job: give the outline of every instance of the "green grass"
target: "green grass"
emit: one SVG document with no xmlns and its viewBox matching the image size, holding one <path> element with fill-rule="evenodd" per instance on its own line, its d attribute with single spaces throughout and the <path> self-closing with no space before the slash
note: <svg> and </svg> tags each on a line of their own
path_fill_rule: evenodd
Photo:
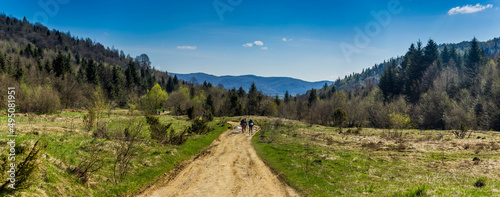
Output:
<svg viewBox="0 0 500 197">
<path fill-rule="evenodd" d="M 304 196 L 455 196 L 498 196 L 500 185 L 500 169 L 493 167 L 500 165 L 500 155 L 497 150 L 486 147 L 479 154 L 474 153 L 481 143 L 497 142 L 499 137 L 494 134 L 482 133 L 474 134 L 480 136 L 484 136 L 492 141 L 477 140 L 476 138 L 463 140 L 455 139 L 451 135 L 445 135 L 444 139 L 439 141 L 420 141 L 424 137 L 419 131 L 411 130 L 405 131 L 405 145 L 408 149 L 398 150 L 399 145 L 393 140 L 382 138 L 383 130 L 365 129 L 361 135 L 340 135 L 332 128 L 317 126 L 312 127 L 298 126 L 286 126 L 281 128 L 265 128 L 257 135 L 253 137 L 252 142 L 259 156 L 291 186 Z M 381 142 L 380 149 L 373 149 L 362 146 L 369 141 Z M 476 156 L 483 159 L 482 163 L 474 164 L 471 159 Z M 459 147 L 469 143 L 476 147 L 468 150 Z M 485 182 L 483 187 L 474 187 L 477 181 Z M 261 139 L 261 133 L 265 133 L 265 137 Z M 477 177 L 489 177 L 481 180 Z M 459 144 L 454 148 L 452 143 Z M 439 132 L 432 134 L 437 136 Z M 423 133 L 429 135 L 428 131 Z"/>
<path fill-rule="evenodd" d="M 142 116 L 136 119 L 144 123 L 138 151 L 131 163 L 131 168 L 124 180 L 120 183 L 114 185 L 113 176 L 113 167 L 115 159 L 114 151 L 118 141 L 92 138 L 92 133 L 85 131 L 80 113 L 72 112 L 65 112 L 61 113 L 48 116 L 38 116 L 34 118 L 16 117 L 19 138 L 15 139 L 26 153 L 36 140 L 41 138 L 46 147 L 40 160 L 40 169 L 36 176 L 36 180 L 32 186 L 18 195 L 29 195 L 43 193 L 48 196 L 129 196 L 154 183 L 165 173 L 173 169 L 175 165 L 198 154 L 223 132 L 227 130 L 228 126 L 225 122 L 215 121 L 208 124 L 214 130 L 206 135 L 199 135 L 191 136 L 185 144 L 177 146 L 162 145 L 151 139 L 149 133 L 149 127 Z M 99 142 L 104 143 L 104 149 L 105 160 L 103 168 L 92 175 L 87 183 L 83 184 L 78 177 L 70 172 L 73 166 L 77 166 L 88 153 L 85 147 Z M 104 115 L 100 117 L 106 124 L 111 133 L 120 131 L 121 127 L 130 117 L 119 114 L 112 113 L 110 116 Z M 162 115 L 159 120 L 163 123 L 172 123 L 172 128 L 176 131 L 182 131 L 192 123 L 187 118 Z M 2 144 L 6 140 L 6 132 L 1 132 L 0 137 Z M 4 153 L 7 151 L 5 146 L 0 146 L 0 152 Z M 0 129 L 5 129 L 7 125 L 0 125 Z"/>
</svg>

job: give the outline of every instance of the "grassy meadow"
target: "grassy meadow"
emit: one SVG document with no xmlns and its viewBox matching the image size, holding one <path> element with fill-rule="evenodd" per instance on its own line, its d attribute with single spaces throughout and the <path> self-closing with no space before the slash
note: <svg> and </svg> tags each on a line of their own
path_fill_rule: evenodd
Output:
<svg viewBox="0 0 500 197">
<path fill-rule="evenodd" d="M 34 177 L 30 179 L 33 183 L 29 188 L 14 195 L 29 196 L 130 196 L 144 189 L 154 183 L 166 173 L 175 168 L 175 166 L 197 154 L 222 133 L 228 129 L 228 125 L 224 122 L 217 120 L 209 123 L 209 127 L 213 130 L 206 135 L 196 135 L 190 136 L 186 143 L 177 146 L 171 145 L 163 145 L 151 139 L 148 125 L 143 116 L 129 116 L 127 110 L 113 110 L 98 117 L 101 124 L 105 124 L 110 139 L 93 137 L 92 131 L 87 131 L 83 122 L 84 112 L 68 111 L 53 115 L 17 114 L 16 125 L 18 137 L 16 138 L 17 144 L 18 159 L 24 158 L 38 138 L 44 147 L 39 158 L 38 169 Z M 139 140 L 134 147 L 134 151 L 129 154 L 130 162 L 125 174 L 119 180 L 114 178 L 114 169 L 117 151 L 122 145 L 120 139 L 126 126 L 133 123 L 139 128 Z M 172 123 L 172 128 L 177 132 L 184 130 L 192 123 L 184 116 L 160 115 L 160 121 L 165 124 Z M 84 182 L 74 171 L 75 167 L 84 166 L 85 162 L 91 161 L 96 157 L 101 158 L 102 166 L 94 172 L 89 173 Z M 4 131 L 0 136 L 0 142 L 5 145 L 8 139 Z M 7 146 L 0 146 L 0 152 L 7 153 Z M 6 115 L 0 115 L 0 122 L 6 122 Z M 99 152 L 92 151 L 96 144 L 100 145 Z M 0 126 L 2 130 L 7 129 L 6 124 Z M 5 160 L 0 160 L 0 165 L 5 165 Z M 4 156 L 8 154 L 0 154 Z"/>
<path fill-rule="evenodd" d="M 500 133 L 492 131 L 474 131 L 469 138 L 457 139 L 451 131 L 419 130 L 398 130 L 368 129 L 358 128 L 344 129 L 341 135 L 338 128 L 327 127 L 314 125 L 310 126 L 297 121 L 287 121 L 276 119 L 269 121 L 262 119 L 261 123 L 263 128 L 253 139 L 253 143 L 259 155 L 282 179 L 300 192 L 303 196 L 500 196 Z"/>
</svg>

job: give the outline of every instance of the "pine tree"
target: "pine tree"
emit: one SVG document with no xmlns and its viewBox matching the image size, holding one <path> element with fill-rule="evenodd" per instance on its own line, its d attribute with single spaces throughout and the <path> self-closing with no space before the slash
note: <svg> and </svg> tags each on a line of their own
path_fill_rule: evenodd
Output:
<svg viewBox="0 0 500 197">
<path fill-rule="evenodd" d="M 467 52 L 465 63 L 463 78 L 464 78 L 463 83 L 463 87 L 468 89 L 471 88 L 471 92 L 473 95 L 477 95 L 480 88 L 476 88 L 480 85 L 480 79 L 479 79 L 481 63 L 483 54 L 484 54 L 484 50 L 480 47 L 479 48 L 479 43 L 475 36 L 471 42 L 471 47 Z"/>
<path fill-rule="evenodd" d="M 81 62 L 80 58 L 80 54 L 77 52 L 75 56 L 77 66 L 78 64 L 79 66 Z"/>
<path fill-rule="evenodd" d="M 25 72 L 23 68 L 24 67 L 19 67 L 14 74 L 14 76 L 13 76 L 15 80 L 19 82 L 22 81 L 23 77 L 24 79 Z"/>
<path fill-rule="evenodd" d="M 209 94 L 206 99 L 205 102 L 205 110 L 209 111 L 211 114 L 215 114 L 214 113 L 215 108 L 213 98 L 211 94 Z"/>
<path fill-rule="evenodd" d="M 446 66 L 449 62 L 450 60 L 450 52 L 447 46 L 445 45 L 442 52 L 441 53 L 441 57 L 443 61 L 443 62 Z"/>
<path fill-rule="evenodd" d="M 66 73 L 70 72 L 71 69 L 69 59 L 60 52 L 62 51 L 59 51 L 55 59 L 53 60 L 52 65 L 56 77 L 60 77 L 64 75 Z"/>
<path fill-rule="evenodd" d="M 242 98 L 246 97 L 246 93 L 242 86 L 241 85 L 237 91 L 238 94 L 240 98 Z"/>
<path fill-rule="evenodd" d="M 132 87 L 136 84 L 138 85 L 140 82 L 139 77 L 137 72 L 137 68 L 135 62 L 131 61 L 129 61 L 127 68 L 125 72 L 127 84 L 127 87 L 131 88 Z"/>
<path fill-rule="evenodd" d="M 166 86 L 166 83 L 165 78 L 166 77 L 162 76 L 161 77 L 160 83 L 163 89 L 164 88 L 165 90 Z"/>
<path fill-rule="evenodd" d="M 308 106 L 311 107 L 318 98 L 317 94 L 316 89 L 311 89 L 309 92 L 308 102 Z"/>
<path fill-rule="evenodd" d="M 437 59 L 435 53 L 437 50 L 435 44 L 432 40 L 429 40 L 428 46 L 423 50 L 421 41 L 417 41 L 417 48 L 412 44 L 409 50 L 405 56 L 401 66 L 404 70 L 405 77 L 404 80 L 404 92 L 407 97 L 408 101 L 412 103 L 416 103 L 420 98 L 421 93 L 420 85 L 420 81 L 426 69 L 430 66 L 430 62 Z M 425 51 L 429 55 L 424 55 Z"/>
<path fill-rule="evenodd" d="M 179 81 L 176 75 L 175 74 L 173 80 L 174 90 L 173 88 L 174 91 L 178 89 L 179 87 Z"/>
<path fill-rule="evenodd" d="M 284 101 L 285 103 L 289 103 L 290 101 L 290 96 L 288 90 L 287 90 L 284 96 Z"/>
<path fill-rule="evenodd" d="M 86 73 L 87 82 L 92 84 L 97 85 L 99 84 L 98 73 L 97 63 L 95 62 L 91 59 L 90 58 L 87 62 L 86 70 L 85 74 Z"/>
<path fill-rule="evenodd" d="M 279 106 L 281 103 L 281 101 L 278 95 L 276 95 L 274 101 L 276 104 L 277 105 Z"/>
<path fill-rule="evenodd" d="M 174 87 L 173 78 L 171 77 L 169 77 L 167 81 L 166 88 L 166 90 L 168 93 L 172 93 L 170 92 L 174 91 L 175 85 Z"/>
<path fill-rule="evenodd" d="M 52 68 L 51 64 L 52 65 L 50 61 L 50 60 L 47 59 L 46 61 L 45 59 L 44 68 L 45 69 L 47 73 L 51 73 L 52 72 Z"/>
<path fill-rule="evenodd" d="M 256 86 L 254 82 L 253 81 L 249 90 L 248 97 L 249 95 L 249 99 L 251 97 L 255 97 L 257 95 L 257 91 L 258 91 Z"/>
<path fill-rule="evenodd" d="M 238 95 L 235 89 L 233 88 L 229 93 L 230 108 L 232 112 L 233 115 L 236 116 L 243 115 L 243 112 L 241 103 Z"/>
<path fill-rule="evenodd" d="M 471 47 L 468 52 L 467 58 L 466 67 L 471 68 L 477 67 L 479 64 L 481 60 L 482 56 L 483 53 L 482 48 L 479 47 L 479 43 L 475 36 L 471 42 Z"/>
<path fill-rule="evenodd" d="M 424 49 L 424 57 L 423 55 L 424 60 L 424 64 L 422 70 L 423 73 L 428 67 L 434 63 L 434 62 L 439 60 L 439 52 L 437 44 L 431 39 L 430 39 Z M 438 64 L 440 64 L 439 61 Z"/>
<path fill-rule="evenodd" d="M 384 71 L 384 72 L 381 76 L 379 83 L 379 87 L 381 90 L 383 94 L 385 100 L 387 101 L 392 98 L 395 94 L 394 87 L 396 84 L 396 77 L 394 71 L 394 69 L 392 65 L 389 65 Z"/>
<path fill-rule="evenodd" d="M 248 107 L 247 107 L 249 115 L 254 115 L 258 114 L 259 105 L 261 98 L 261 97 L 256 86 L 254 82 L 253 82 L 249 90 L 248 95 Z"/>
<path fill-rule="evenodd" d="M 111 98 L 113 99 L 117 99 L 121 93 L 121 86 L 122 80 L 120 74 L 120 69 L 118 66 L 114 66 L 112 72 L 112 76 L 111 93 Z"/>
<path fill-rule="evenodd" d="M 452 46 L 449 52 L 450 58 L 450 60 L 453 59 L 455 63 L 457 68 L 461 68 L 462 64 L 462 60 L 460 55 L 457 51 L 455 47 L 456 46 Z"/>
</svg>

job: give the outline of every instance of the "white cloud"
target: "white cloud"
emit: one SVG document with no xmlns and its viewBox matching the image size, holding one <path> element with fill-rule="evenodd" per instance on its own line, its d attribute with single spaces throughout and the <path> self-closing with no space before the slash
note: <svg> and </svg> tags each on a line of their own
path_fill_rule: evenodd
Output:
<svg viewBox="0 0 500 197">
<path fill-rule="evenodd" d="M 197 46 L 177 46 L 177 49 L 184 50 L 196 50 L 197 48 Z"/>
<path fill-rule="evenodd" d="M 255 41 L 252 43 L 246 43 L 241 46 L 245 47 L 249 47 L 258 46 L 262 46 L 265 44 L 261 41 Z"/>
<path fill-rule="evenodd" d="M 262 50 L 268 50 L 268 47 L 261 47 Z"/>
<path fill-rule="evenodd" d="M 257 46 L 262 46 L 265 44 L 261 41 L 254 41 L 254 43 L 253 44 Z"/>
<path fill-rule="evenodd" d="M 292 39 L 282 38 L 281 40 L 285 42 L 294 40 Z"/>
<path fill-rule="evenodd" d="M 252 43 L 247 43 L 242 45 L 244 46 L 242 47 L 253 47 L 254 44 Z"/>
<path fill-rule="evenodd" d="M 484 10 L 488 8 L 492 8 L 493 6 L 492 4 L 482 5 L 478 3 L 479 4 L 473 5 L 466 5 L 461 7 L 459 6 L 453 8 L 448 11 L 448 15 L 463 14 L 467 14 L 479 12 Z"/>
</svg>

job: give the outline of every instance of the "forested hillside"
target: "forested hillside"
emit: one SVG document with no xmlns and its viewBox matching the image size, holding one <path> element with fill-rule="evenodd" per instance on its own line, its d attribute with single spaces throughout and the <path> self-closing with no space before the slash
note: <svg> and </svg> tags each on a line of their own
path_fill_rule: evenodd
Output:
<svg viewBox="0 0 500 197">
<path fill-rule="evenodd" d="M 335 81 L 336 86 L 340 90 L 346 90 L 364 86 L 363 85 L 365 80 L 372 80 L 376 83 L 378 83 L 383 72 L 392 60 L 395 60 L 397 64 L 401 63 L 401 57 L 396 57 L 384 62 L 379 64 L 375 64 L 373 67 L 364 69 L 359 73 L 353 73 Z M 467 51 L 471 46 L 471 41 L 462 41 L 464 42 L 456 43 L 440 44 L 438 47 L 439 50 L 443 55 L 442 59 L 448 59 L 453 55 L 454 61 L 460 65 Z M 495 38 L 485 42 L 478 42 L 479 47 L 483 49 L 486 56 L 494 56 L 500 52 L 500 38 Z"/>
<path fill-rule="evenodd" d="M 500 58 L 498 53 L 491 54 L 495 46 L 482 44 L 474 38 L 465 49 L 463 54 L 452 45 L 448 46 L 443 46 L 441 51 L 433 40 L 429 40 L 426 46 L 419 42 L 410 45 L 408 51 L 403 57 L 391 60 L 366 71 L 362 74 L 347 77 L 345 81 L 354 81 L 359 78 L 366 77 L 363 81 L 354 82 L 352 87 L 344 87 L 347 93 L 331 100 L 335 103 L 340 101 L 345 103 L 329 108 L 333 111 L 339 105 L 347 111 L 347 119 L 346 123 L 350 126 L 369 126 L 385 128 L 398 127 L 428 129 L 449 129 L 500 130 L 500 75 L 499 68 Z M 383 70 L 377 86 L 375 80 L 368 76 L 368 73 L 375 73 Z M 330 101 L 325 101 L 322 105 L 332 105 Z M 334 122 L 335 115 L 329 121 Z M 317 94 L 313 91 L 310 95 Z M 337 86 L 343 85 L 340 82 Z M 318 109 L 324 109 L 324 106 Z"/>
<path fill-rule="evenodd" d="M 182 115 L 188 114 L 192 117 L 201 115 L 204 111 L 217 116 L 242 115 L 246 114 L 277 115 L 277 105 L 273 102 L 274 98 L 265 96 L 253 85 L 249 91 L 242 88 L 229 90 L 204 82 L 197 85 L 180 80 L 175 76 L 168 75 L 166 71 L 159 71 L 151 67 L 151 63 L 147 55 L 143 54 L 134 58 L 117 49 L 111 49 L 87 38 L 85 39 L 55 30 L 51 30 L 40 24 L 31 24 L 25 18 L 21 20 L 4 15 L 0 15 L 0 92 L 0 109 L 6 109 L 7 87 L 16 87 L 19 91 L 17 110 L 23 113 L 55 113 L 65 109 L 91 109 L 95 103 L 96 98 L 102 99 L 106 105 L 112 108 L 127 108 L 131 110 L 138 109 L 154 113 L 154 109 L 163 109 L 170 110 L 173 114 Z M 149 102 L 158 94 L 163 95 L 152 104 Z"/>
</svg>

